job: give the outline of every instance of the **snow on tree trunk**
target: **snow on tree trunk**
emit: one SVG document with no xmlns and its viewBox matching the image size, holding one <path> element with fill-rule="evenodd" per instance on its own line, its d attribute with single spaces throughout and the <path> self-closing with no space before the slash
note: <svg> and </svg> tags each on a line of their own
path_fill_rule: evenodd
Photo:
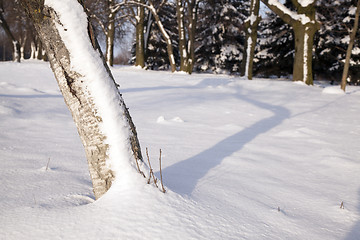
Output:
<svg viewBox="0 0 360 240">
<path fill-rule="evenodd" d="M 61 1 L 53 0 L 29 0 L 22 0 L 23 4 L 35 27 L 46 51 L 52 68 L 65 101 L 71 113 L 76 125 L 85 150 L 96 199 L 100 197 L 108 190 L 115 180 L 124 186 L 132 184 L 138 179 L 134 170 L 135 161 L 142 159 L 141 152 L 135 128 L 121 95 L 118 91 L 115 82 L 98 46 L 87 17 L 81 5 L 75 0 L 65 0 Z"/>
<path fill-rule="evenodd" d="M 246 20 L 245 24 L 246 32 L 245 49 L 244 56 L 242 64 L 242 75 L 251 80 L 253 75 L 253 64 L 254 54 L 257 38 L 257 31 L 258 25 L 261 19 L 260 15 L 259 17 L 259 12 L 260 0 L 251 0 L 250 11 L 250 17 Z"/>
<path fill-rule="evenodd" d="M 359 18 L 360 12 L 360 1 L 358 0 L 357 3 L 356 11 L 355 16 L 354 26 L 350 35 L 350 39 L 346 54 L 345 62 L 342 77 L 341 84 L 341 88 L 344 92 L 346 89 L 346 84 L 348 76 L 349 68 L 350 64 L 350 60 L 354 43 L 358 27 Z"/>
<path fill-rule="evenodd" d="M 106 59 L 107 63 L 109 66 L 113 66 L 114 51 L 114 47 L 115 29 L 115 22 L 114 15 L 112 12 L 109 16 L 109 23 L 107 28 L 106 41 Z"/>
<path fill-rule="evenodd" d="M 298 12 L 294 12 L 290 10 L 278 1 L 276 0 L 260 0 L 265 4 L 282 19 L 287 23 L 292 26 L 294 32 L 295 38 L 295 51 L 293 71 L 293 81 L 302 81 L 309 85 L 313 85 L 312 64 L 312 50 L 313 46 L 314 36 L 320 26 L 315 17 L 315 6 L 316 0 L 291 0 Z"/>
<path fill-rule="evenodd" d="M 293 71 L 293 81 L 302 81 L 309 85 L 313 85 L 312 62 L 313 57 L 312 52 L 313 41 L 316 30 L 315 26 L 310 27 L 306 25 L 300 24 L 295 24 L 293 28 L 294 28 L 295 42 L 295 51 Z"/>
</svg>

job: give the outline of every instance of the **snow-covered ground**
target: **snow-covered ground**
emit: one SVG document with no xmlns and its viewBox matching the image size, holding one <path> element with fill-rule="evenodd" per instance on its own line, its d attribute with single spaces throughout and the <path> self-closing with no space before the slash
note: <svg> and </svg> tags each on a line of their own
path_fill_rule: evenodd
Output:
<svg viewBox="0 0 360 240">
<path fill-rule="evenodd" d="M 0 239 L 260 239 L 360 239 L 360 99 L 360 87 L 348 87 L 346 95 L 334 87 L 318 84 L 312 87 L 287 81 L 260 79 L 249 81 L 240 78 L 221 75 L 195 74 L 191 76 L 176 73 L 145 71 L 131 67 L 115 67 L 113 72 L 136 124 L 142 148 L 148 147 L 153 166 L 159 176 L 158 166 L 159 148 L 163 150 L 162 161 L 164 182 L 168 191 L 165 195 L 151 185 L 143 184 L 130 189 L 114 187 L 105 195 L 94 203 L 85 155 L 70 114 L 65 105 L 52 73 L 47 63 L 27 61 L 23 63 L 0 63 Z M 341 201 L 345 209 L 340 208 Z"/>
</svg>

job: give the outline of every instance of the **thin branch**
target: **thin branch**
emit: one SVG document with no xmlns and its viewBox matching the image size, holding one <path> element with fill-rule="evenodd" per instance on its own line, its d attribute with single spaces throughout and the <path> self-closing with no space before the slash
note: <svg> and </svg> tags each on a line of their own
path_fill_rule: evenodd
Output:
<svg viewBox="0 0 360 240">
<path fill-rule="evenodd" d="M 163 184 L 162 174 L 161 161 L 161 154 L 162 152 L 160 148 L 159 164 L 160 168 L 160 179 L 162 188 L 162 192 L 165 193 L 166 191 Z"/>
</svg>

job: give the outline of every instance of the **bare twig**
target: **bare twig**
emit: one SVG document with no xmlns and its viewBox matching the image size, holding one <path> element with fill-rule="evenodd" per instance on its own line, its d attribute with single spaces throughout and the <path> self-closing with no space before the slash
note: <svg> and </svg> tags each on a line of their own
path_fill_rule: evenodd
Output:
<svg viewBox="0 0 360 240">
<path fill-rule="evenodd" d="M 145 174 L 142 172 L 139 166 L 138 161 L 139 160 L 137 156 L 137 153 L 135 156 L 135 160 L 138 172 L 145 178 L 146 178 Z"/>
<path fill-rule="evenodd" d="M 46 167 L 46 171 L 47 171 L 49 167 L 50 158 L 49 156 L 48 161 Z"/>
<path fill-rule="evenodd" d="M 344 205 L 343 200 L 340 205 L 340 209 L 344 209 Z"/>
<path fill-rule="evenodd" d="M 150 170 L 149 178 L 148 180 L 148 184 L 150 183 L 151 177 L 152 175 L 154 183 L 156 187 L 158 187 L 156 177 L 154 176 L 153 169 L 152 169 L 148 153 L 148 148 L 146 148 L 146 153 L 149 166 Z"/>
<path fill-rule="evenodd" d="M 34 194 L 31 195 L 33 195 L 33 199 L 36 206 L 37 204 L 37 202 Z"/>
<path fill-rule="evenodd" d="M 160 148 L 159 164 L 160 170 L 160 179 L 162 188 L 162 192 L 165 193 L 166 191 L 163 184 L 162 174 L 161 163 L 161 154 L 162 152 Z"/>
</svg>

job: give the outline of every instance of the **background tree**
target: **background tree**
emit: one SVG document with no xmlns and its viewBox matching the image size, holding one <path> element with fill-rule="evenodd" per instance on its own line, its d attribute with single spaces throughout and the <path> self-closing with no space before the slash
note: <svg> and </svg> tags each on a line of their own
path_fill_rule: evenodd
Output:
<svg viewBox="0 0 360 240">
<path fill-rule="evenodd" d="M 341 81 L 341 88 L 344 92 L 345 91 L 349 68 L 351 55 L 352 53 L 354 43 L 358 27 L 359 18 L 360 8 L 360 1 L 358 0 L 356 9 L 355 16 L 354 26 L 352 30 L 351 30 L 349 42 L 347 50 L 346 55 L 343 73 Z"/>
<path fill-rule="evenodd" d="M 240 66 L 243 59 L 244 43 L 244 38 L 243 25 L 248 13 L 247 14 L 248 8 L 247 1 L 227 1 L 223 2 L 215 0 L 217 1 L 204 1 L 199 4 L 198 33 L 196 36 L 196 48 L 195 53 L 196 65 L 195 67 L 197 71 L 229 72 L 240 72 Z"/>
<path fill-rule="evenodd" d="M 315 8 L 316 0 L 303 1 L 297 0 L 292 0 L 296 12 L 291 11 L 290 9 L 285 7 L 284 5 L 277 1 L 262 0 L 263 3 L 273 11 L 281 18 L 287 23 L 292 26 L 294 32 L 295 40 L 295 49 L 293 73 L 293 81 L 302 81 L 309 85 L 313 85 L 312 61 L 313 55 L 312 53 L 314 36 L 320 26 L 315 17 Z"/>
<path fill-rule="evenodd" d="M 323 0 L 319 0 L 317 9 L 319 21 L 322 23 L 319 31 L 315 38 L 315 59 L 314 70 L 320 77 L 332 80 L 332 82 L 337 81 L 341 78 L 346 55 L 346 50 L 349 44 L 350 36 L 349 38 L 350 32 L 354 25 L 356 6 L 356 0 L 341 0 L 337 1 Z M 360 84 L 360 39 L 355 38 L 354 42 L 354 46 L 350 60 L 348 80 L 350 84 Z M 359 29 L 357 31 L 359 34 Z"/>
</svg>

